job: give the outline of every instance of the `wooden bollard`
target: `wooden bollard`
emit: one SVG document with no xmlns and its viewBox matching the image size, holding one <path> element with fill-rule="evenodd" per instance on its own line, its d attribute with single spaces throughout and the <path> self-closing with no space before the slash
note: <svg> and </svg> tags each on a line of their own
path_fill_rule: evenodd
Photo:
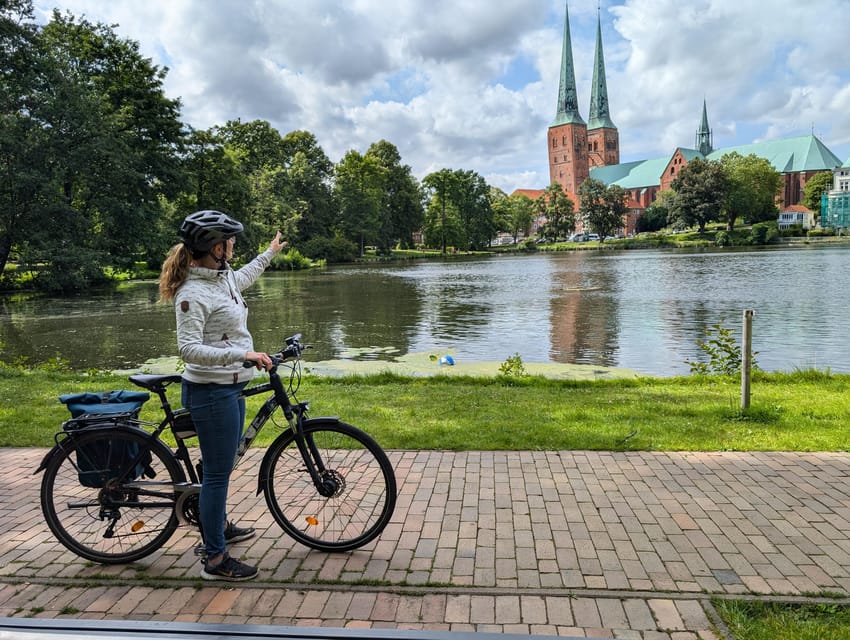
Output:
<svg viewBox="0 0 850 640">
<path fill-rule="evenodd" d="M 754 312 L 752 309 L 743 311 L 742 347 L 741 354 L 741 409 L 747 409 L 750 405 L 750 392 L 752 360 L 752 321 Z"/>
</svg>

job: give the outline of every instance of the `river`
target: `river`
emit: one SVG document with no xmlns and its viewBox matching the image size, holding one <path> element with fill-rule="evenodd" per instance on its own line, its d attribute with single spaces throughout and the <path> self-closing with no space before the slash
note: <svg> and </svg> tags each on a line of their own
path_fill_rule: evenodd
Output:
<svg viewBox="0 0 850 640">
<path fill-rule="evenodd" d="M 709 325 L 720 324 L 740 336 L 743 310 L 754 309 L 753 342 L 757 365 L 768 371 L 813 368 L 850 373 L 850 321 L 846 296 L 850 288 L 850 247 L 805 245 L 801 247 L 690 251 L 679 250 L 585 251 L 347 266 L 291 273 L 268 272 L 246 295 L 257 350 L 277 348 L 284 336 L 299 330 L 315 347 L 310 360 L 353 359 L 391 360 L 407 353 L 451 354 L 455 360 L 501 362 L 518 352 L 524 362 L 574 363 L 627 368 L 644 374 L 662 376 L 688 374 L 688 361 L 703 356 L 697 345 Z M 143 281 L 122 285 L 119 290 L 71 297 L 16 296 L 3 299 L 0 314 L 0 359 L 11 363 L 22 357 L 39 363 L 58 356 L 77 369 L 131 370 L 176 353 L 173 307 L 157 303 L 157 282 Z"/>
</svg>

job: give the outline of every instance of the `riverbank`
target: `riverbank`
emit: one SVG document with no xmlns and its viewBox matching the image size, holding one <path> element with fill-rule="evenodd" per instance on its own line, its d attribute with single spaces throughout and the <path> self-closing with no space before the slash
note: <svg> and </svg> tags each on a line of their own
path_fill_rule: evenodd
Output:
<svg viewBox="0 0 850 640">
<path fill-rule="evenodd" d="M 332 377 L 304 376 L 298 398 L 311 401 L 312 415 L 335 415 L 366 430 L 386 448 L 445 450 L 535 450 L 798 451 L 845 451 L 850 443 L 850 376 L 811 371 L 754 375 L 750 409 L 740 410 L 740 383 L 737 378 L 721 376 L 595 380 L 553 380 L 537 376 L 476 378 L 439 375 L 428 379 L 391 375 Z M 38 370 L 0 367 L 0 447 L 50 446 L 54 434 L 69 414 L 57 398 L 64 393 L 134 388 L 124 375 Z M 144 405 L 141 419 L 158 422 L 160 413 L 155 399 Z M 279 431 L 268 427 L 256 441 L 257 447 L 269 444 Z M 249 416 L 259 407 L 260 399 L 250 398 Z M 174 388 L 172 401 L 179 405 L 179 388 Z"/>
</svg>

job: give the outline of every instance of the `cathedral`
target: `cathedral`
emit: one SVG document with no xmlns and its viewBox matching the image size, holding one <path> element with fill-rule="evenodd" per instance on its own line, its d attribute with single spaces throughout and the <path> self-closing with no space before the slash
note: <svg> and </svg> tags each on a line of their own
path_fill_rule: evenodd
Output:
<svg viewBox="0 0 850 640">
<path fill-rule="evenodd" d="M 629 211 L 624 231 L 631 232 L 637 218 L 656 198 L 659 192 L 668 189 L 679 171 L 695 158 L 718 160 L 728 153 L 737 152 L 744 156 L 751 154 L 767 159 L 784 178 L 784 190 L 779 199 L 779 206 L 799 205 L 806 181 L 819 172 L 832 170 L 841 165 L 841 161 L 816 136 L 811 135 L 716 149 L 708 119 L 706 103 L 703 99 L 701 120 L 697 129 L 693 148 L 680 147 L 665 157 L 624 163 L 620 162 L 620 134 L 610 116 L 601 31 L 601 17 L 598 18 L 589 115 L 586 123 L 579 112 L 567 7 L 564 28 L 557 111 L 548 131 L 547 150 L 549 163 L 550 183 L 558 182 L 578 207 L 578 188 L 589 176 L 608 185 L 618 184 L 629 194 Z M 523 191 L 529 195 L 542 192 Z"/>
</svg>

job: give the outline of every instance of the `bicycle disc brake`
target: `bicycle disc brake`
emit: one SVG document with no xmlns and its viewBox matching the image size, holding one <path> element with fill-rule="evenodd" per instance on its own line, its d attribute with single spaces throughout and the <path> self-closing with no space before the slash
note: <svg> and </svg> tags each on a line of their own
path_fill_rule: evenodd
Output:
<svg viewBox="0 0 850 640">
<path fill-rule="evenodd" d="M 346 484 L 343 476 L 335 470 L 325 470 L 321 475 L 321 486 L 319 489 L 319 494 L 326 498 L 330 498 L 339 496 L 344 492 Z"/>
</svg>

